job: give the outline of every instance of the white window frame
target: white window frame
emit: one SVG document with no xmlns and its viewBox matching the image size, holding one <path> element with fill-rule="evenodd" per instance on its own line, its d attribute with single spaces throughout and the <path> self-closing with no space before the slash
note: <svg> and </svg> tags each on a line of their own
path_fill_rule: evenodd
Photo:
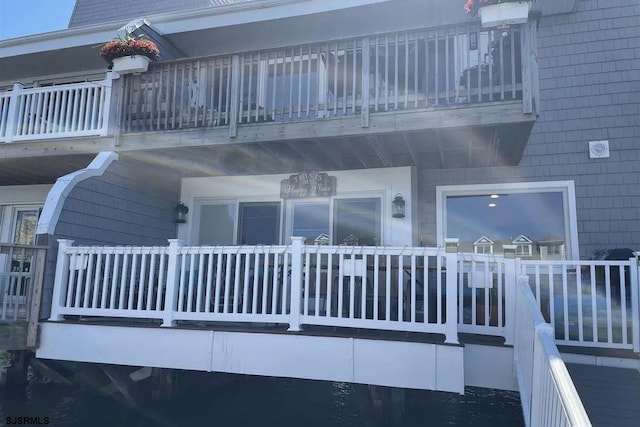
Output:
<svg viewBox="0 0 640 427">
<path fill-rule="evenodd" d="M 233 222 L 234 226 L 233 233 L 233 245 L 237 244 L 238 214 L 238 204 L 237 200 L 229 199 L 203 198 L 196 198 L 194 204 L 193 223 L 191 241 L 197 245 L 201 245 L 199 238 L 200 234 L 201 218 L 201 210 L 202 206 L 215 205 L 229 206 L 229 205 L 233 206 L 233 215 L 234 219 Z"/>
<path fill-rule="evenodd" d="M 235 199 L 227 198 L 203 197 L 196 197 L 194 200 L 193 224 L 190 233 L 190 242 L 194 242 L 195 245 L 199 245 L 199 234 L 201 221 L 200 212 L 202 205 L 232 205 L 234 208 L 233 214 L 234 216 L 233 245 L 238 245 L 239 218 L 240 204 L 245 203 L 281 203 L 280 210 L 279 229 L 283 231 L 283 214 L 285 207 L 280 198 L 264 197 L 248 197 Z M 280 244 L 282 244 L 282 232 L 279 233 Z"/>
<path fill-rule="evenodd" d="M 474 247 L 474 253 L 481 254 L 493 254 L 493 244 L 475 244 Z"/>
<path fill-rule="evenodd" d="M 329 233 L 331 245 L 337 245 L 334 241 L 335 211 L 335 200 L 365 199 L 380 199 L 380 245 L 384 245 L 385 239 L 384 231 L 385 225 L 384 192 L 372 191 L 370 192 L 356 192 L 338 195 L 329 197 L 315 198 L 287 199 L 285 208 L 283 210 L 285 213 L 284 241 L 286 241 L 292 236 L 293 228 L 293 205 L 297 203 L 316 203 L 323 204 L 329 202 Z"/>
<path fill-rule="evenodd" d="M 532 250 L 532 244 L 530 243 L 517 243 L 516 246 L 515 254 L 521 256 L 532 256 L 533 251 Z"/>
<path fill-rule="evenodd" d="M 444 241 L 446 226 L 446 198 L 453 196 L 473 196 L 500 193 L 512 194 L 519 193 L 536 193 L 559 192 L 563 195 L 566 253 L 568 259 L 579 259 L 579 243 L 578 239 L 575 188 L 575 181 L 555 181 L 508 183 L 490 184 L 455 185 L 436 186 L 436 234 L 438 245 L 444 247 Z"/>
</svg>

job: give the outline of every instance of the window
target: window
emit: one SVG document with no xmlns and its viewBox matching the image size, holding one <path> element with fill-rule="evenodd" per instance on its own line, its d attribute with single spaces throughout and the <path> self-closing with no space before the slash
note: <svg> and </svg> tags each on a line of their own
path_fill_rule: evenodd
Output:
<svg viewBox="0 0 640 427">
<path fill-rule="evenodd" d="M 200 206 L 200 215 L 198 235 L 198 244 L 203 245 L 233 245 L 234 241 L 236 216 L 235 213 L 235 204 L 205 204 Z"/>
<path fill-rule="evenodd" d="M 531 256 L 532 254 L 532 245 L 530 244 L 519 244 L 517 245 L 516 246 L 516 251 L 515 251 L 517 256 Z"/>
<path fill-rule="evenodd" d="M 328 238 L 330 234 L 330 202 L 317 203 L 297 202 L 292 206 L 292 236 L 298 236 L 305 237 L 305 244 L 325 243 L 325 237 Z"/>
<path fill-rule="evenodd" d="M 443 186 L 437 188 L 437 225 L 438 239 L 441 245 L 445 237 L 459 239 L 459 251 L 480 253 L 480 245 L 474 245 L 483 235 L 494 242 L 494 253 L 502 254 L 504 245 L 516 245 L 516 253 L 520 256 L 539 259 L 543 256 L 540 252 L 541 242 L 562 241 L 565 246 L 565 256 L 578 258 L 578 249 L 574 186 L 572 181 L 457 186 Z"/>
<path fill-rule="evenodd" d="M 240 203 L 239 208 L 239 233 L 238 244 L 244 245 L 271 244 L 275 245 L 279 244 L 280 225 L 280 202 L 260 202 L 258 203 Z"/>
<path fill-rule="evenodd" d="M 475 253 L 484 254 L 489 254 L 493 253 L 493 249 L 492 245 L 475 245 L 474 250 Z"/>
<path fill-rule="evenodd" d="M 362 198 L 358 199 L 336 199 L 334 205 L 335 216 L 334 221 L 334 244 L 377 245 L 381 245 L 380 227 L 381 229 L 381 207 L 379 198 Z"/>
<path fill-rule="evenodd" d="M 36 243 L 36 233 L 37 225 L 41 209 L 39 208 L 16 208 L 15 213 L 15 221 L 13 229 L 13 238 L 12 240 L 14 244 L 18 244 L 31 245 Z"/>
</svg>

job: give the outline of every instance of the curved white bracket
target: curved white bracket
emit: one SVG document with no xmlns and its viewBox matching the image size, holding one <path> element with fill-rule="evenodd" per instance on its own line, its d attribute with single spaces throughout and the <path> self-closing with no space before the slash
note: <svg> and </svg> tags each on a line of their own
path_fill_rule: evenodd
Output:
<svg viewBox="0 0 640 427">
<path fill-rule="evenodd" d="M 48 194 L 38 224 L 36 234 L 54 234 L 57 223 L 65 201 L 67 197 L 78 183 L 92 177 L 103 175 L 109 165 L 120 157 L 114 152 L 100 152 L 89 165 L 85 168 L 58 178 Z"/>
</svg>

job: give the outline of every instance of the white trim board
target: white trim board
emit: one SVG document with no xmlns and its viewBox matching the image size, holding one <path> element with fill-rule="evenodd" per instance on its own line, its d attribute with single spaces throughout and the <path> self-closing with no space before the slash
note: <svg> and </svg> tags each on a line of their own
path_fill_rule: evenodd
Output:
<svg viewBox="0 0 640 427">
<path fill-rule="evenodd" d="M 444 203 L 445 197 L 453 195 L 459 196 L 498 193 L 522 193 L 545 192 L 562 192 L 564 196 L 565 207 L 564 220 L 567 227 L 565 234 L 571 241 L 566 253 L 572 259 L 579 259 L 579 246 L 577 226 L 576 200 L 575 195 L 575 184 L 573 180 L 565 181 L 552 181 L 522 182 L 487 184 L 455 185 L 436 186 L 436 236 L 438 244 L 443 244 L 444 232 L 446 226 L 445 213 L 446 204 Z"/>
<path fill-rule="evenodd" d="M 0 187 L 0 205 L 27 204 L 42 204 L 45 200 L 52 187 L 50 184 L 45 184 L 41 185 L 26 185 L 4 186 Z"/>
<path fill-rule="evenodd" d="M 55 229 L 65 201 L 67 197 L 78 183 L 90 178 L 103 175 L 109 165 L 120 157 L 114 152 L 100 152 L 86 168 L 66 175 L 57 179 L 56 183 L 52 187 L 46 199 L 43 210 L 38 223 L 36 234 L 55 234 Z"/>
<path fill-rule="evenodd" d="M 35 357 L 48 359 L 194 370 L 346 382 L 408 388 L 464 393 L 464 347 L 427 343 L 377 340 L 345 337 L 324 337 L 293 334 L 276 334 L 169 328 L 150 328 L 43 322 L 41 326 L 41 339 Z"/>
</svg>

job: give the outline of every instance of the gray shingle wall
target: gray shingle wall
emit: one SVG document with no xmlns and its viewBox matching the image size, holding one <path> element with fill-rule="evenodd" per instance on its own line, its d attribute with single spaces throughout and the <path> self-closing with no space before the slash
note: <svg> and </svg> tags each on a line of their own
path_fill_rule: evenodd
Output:
<svg viewBox="0 0 640 427">
<path fill-rule="evenodd" d="M 147 16 L 153 14 L 192 9 L 211 6 L 209 0 L 139 0 L 135 1 L 125 0 L 77 0 L 75 7 L 70 20 L 69 27 L 75 27 L 85 25 L 121 20 L 125 23 L 135 18 Z"/>
<path fill-rule="evenodd" d="M 55 265 L 57 254 L 57 239 L 72 239 L 75 245 L 168 245 L 167 239 L 174 238 L 176 234 L 175 213 L 174 208 L 179 199 L 180 181 L 178 177 L 166 171 L 144 166 L 124 160 L 120 160 L 112 163 L 103 175 L 80 182 L 67 197 L 55 231 L 56 235 L 49 238 L 53 248 L 48 254 L 43 297 L 43 317 L 48 316 L 52 294 Z"/>
<path fill-rule="evenodd" d="M 578 227 L 581 258 L 588 257 L 597 249 L 625 247 L 640 251 L 640 2 L 636 0 L 581 0 L 576 13 L 542 18 L 539 29 L 538 52 L 540 72 L 541 115 L 536 123 L 519 166 L 476 169 L 442 170 L 419 170 L 420 228 L 428 243 L 435 243 L 436 230 L 435 187 L 441 185 L 562 180 L 575 180 Z M 609 159 L 589 159 L 588 144 L 589 140 L 609 140 L 611 155 Z"/>
</svg>

